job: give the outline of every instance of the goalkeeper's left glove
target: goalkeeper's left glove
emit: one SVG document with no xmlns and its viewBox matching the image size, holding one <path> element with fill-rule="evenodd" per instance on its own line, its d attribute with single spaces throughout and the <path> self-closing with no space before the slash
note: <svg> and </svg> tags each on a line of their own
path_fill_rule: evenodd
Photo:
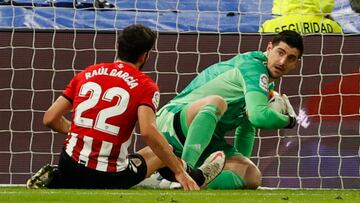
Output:
<svg viewBox="0 0 360 203">
<path fill-rule="evenodd" d="M 292 128 L 296 125 L 297 121 L 296 118 L 297 116 L 288 98 L 286 94 L 282 94 L 282 97 L 286 105 L 286 110 L 287 114 L 289 117 L 289 124 L 284 128 Z"/>
</svg>

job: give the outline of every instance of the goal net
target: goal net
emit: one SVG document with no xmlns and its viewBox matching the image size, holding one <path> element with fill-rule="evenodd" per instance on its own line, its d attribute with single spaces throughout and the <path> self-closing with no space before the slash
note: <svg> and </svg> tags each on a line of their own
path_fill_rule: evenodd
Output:
<svg viewBox="0 0 360 203">
<path fill-rule="evenodd" d="M 0 1 L 0 139 L 0 184 L 22 184 L 43 165 L 47 163 L 57 164 L 65 135 L 52 132 L 42 124 L 42 117 L 45 111 L 62 92 L 68 81 L 78 72 L 88 65 L 100 62 L 110 62 L 115 60 L 117 31 L 132 23 L 142 23 L 158 31 L 158 39 L 144 70 L 160 85 L 161 95 L 161 106 L 181 91 L 198 73 L 211 64 L 228 59 L 240 52 L 263 50 L 273 35 L 257 33 L 258 27 L 271 13 L 271 1 L 195 1 L 160 1 L 109 1 L 113 6 L 104 4 L 102 9 L 91 1 L 78 1 L 78 5 L 70 1 L 57 1 L 57 5 L 36 1 Z M 300 121 L 294 129 L 280 130 L 259 130 L 256 137 L 252 160 L 260 169 L 263 175 L 263 186 L 277 188 L 360 188 L 360 68 L 360 38 L 358 33 L 337 35 L 304 35 L 305 52 L 299 67 L 276 83 L 276 88 L 279 92 L 287 94 L 299 115 Z M 135 151 L 144 145 L 138 133 L 130 150 Z M 233 136 L 230 132 L 227 137 L 229 142 L 233 143 Z"/>
</svg>

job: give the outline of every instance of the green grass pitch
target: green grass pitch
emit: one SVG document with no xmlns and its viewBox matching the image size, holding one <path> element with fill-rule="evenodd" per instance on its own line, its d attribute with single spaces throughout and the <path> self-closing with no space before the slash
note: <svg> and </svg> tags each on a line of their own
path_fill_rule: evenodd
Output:
<svg viewBox="0 0 360 203">
<path fill-rule="evenodd" d="M 98 202 L 108 203 L 117 202 L 142 202 L 146 203 L 150 202 L 165 203 L 199 202 L 214 203 L 244 202 L 249 203 L 254 202 L 267 202 L 271 203 L 275 202 L 288 203 L 298 202 L 315 203 L 322 202 L 329 203 L 333 202 L 340 203 L 351 202 L 360 203 L 360 190 L 297 190 L 293 189 L 289 190 L 282 189 L 276 190 L 257 190 L 253 191 L 247 190 L 207 190 L 188 192 L 181 190 L 147 189 L 113 190 L 79 190 L 75 189 L 59 190 L 41 189 L 43 190 L 29 190 L 23 187 L 0 187 L 0 202 L 28 203 L 37 202 L 64 202 L 68 203 L 73 202 L 85 203 Z"/>
</svg>

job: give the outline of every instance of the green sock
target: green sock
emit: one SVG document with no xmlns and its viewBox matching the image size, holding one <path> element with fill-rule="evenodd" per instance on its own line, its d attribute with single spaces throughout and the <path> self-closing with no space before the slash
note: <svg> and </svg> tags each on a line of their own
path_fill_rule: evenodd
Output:
<svg viewBox="0 0 360 203">
<path fill-rule="evenodd" d="M 216 105 L 207 105 L 202 107 L 191 123 L 188 130 L 186 134 L 186 139 L 184 145 L 183 153 L 181 158 L 187 162 L 190 166 L 194 167 L 205 148 L 208 146 L 212 137 L 218 121 L 221 116 L 218 109 Z"/>
<path fill-rule="evenodd" d="M 240 175 L 229 170 L 223 170 L 214 180 L 209 183 L 208 188 L 211 189 L 242 189 L 246 187 L 246 184 L 244 180 Z"/>
</svg>

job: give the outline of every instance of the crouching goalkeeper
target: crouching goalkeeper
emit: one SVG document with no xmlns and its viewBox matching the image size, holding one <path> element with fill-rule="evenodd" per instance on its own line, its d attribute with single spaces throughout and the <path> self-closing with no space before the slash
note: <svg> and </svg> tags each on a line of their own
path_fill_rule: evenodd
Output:
<svg viewBox="0 0 360 203">
<path fill-rule="evenodd" d="M 296 115 L 289 101 L 285 95 L 282 99 L 286 105 L 286 112 L 282 114 L 268 106 L 269 92 L 269 87 L 273 86 L 274 81 L 295 68 L 299 62 L 303 52 L 303 41 L 301 36 L 293 31 L 283 31 L 275 36 L 268 44 L 265 52 L 255 51 L 239 54 L 229 60 L 212 65 L 199 74 L 185 89 L 158 111 L 157 116 L 157 125 L 174 149 L 175 153 L 193 167 L 199 167 L 211 153 L 219 150 L 225 152 L 226 158 L 224 170 L 207 187 L 214 189 L 255 189 L 261 185 L 261 172 L 249 159 L 253 150 L 256 128 L 270 128 L 274 129 L 285 128 L 293 128 L 296 123 Z M 233 146 L 227 143 L 225 137 L 226 133 L 235 129 L 235 140 Z"/>
</svg>

